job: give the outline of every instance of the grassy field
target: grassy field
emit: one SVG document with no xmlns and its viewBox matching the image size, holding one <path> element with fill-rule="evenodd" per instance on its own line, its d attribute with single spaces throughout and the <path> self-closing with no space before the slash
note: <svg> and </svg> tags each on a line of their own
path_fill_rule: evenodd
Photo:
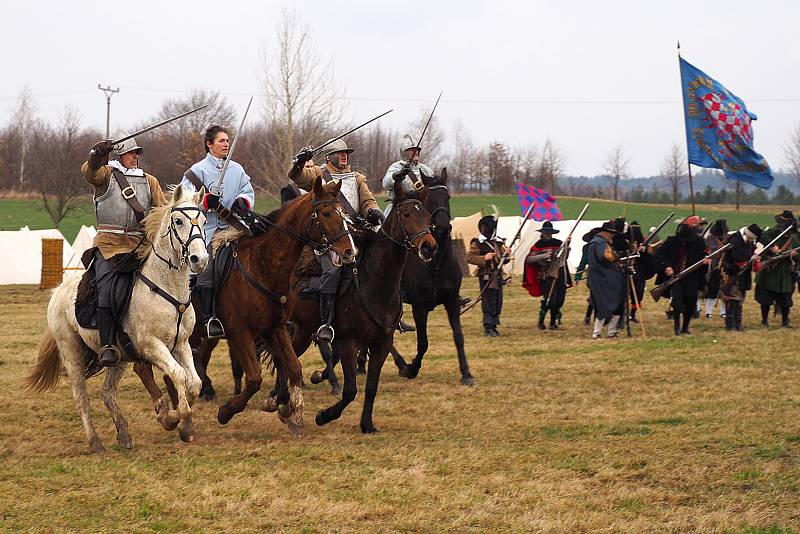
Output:
<svg viewBox="0 0 800 534">
<path fill-rule="evenodd" d="M 515 282 L 507 288 L 501 339 L 482 338 L 479 313 L 465 315 L 466 348 L 478 385 L 472 389 L 458 385 L 457 363 L 443 311 L 431 316 L 431 348 L 416 382 L 400 378 L 390 362 L 385 367 L 374 415 L 380 434 L 365 436 L 357 430 L 364 377 L 359 377 L 359 396 L 338 422 L 315 428 L 312 414 L 333 402 L 325 387 L 306 388 L 306 436 L 293 439 L 274 415 L 257 410 L 264 393 L 226 427 L 216 424 L 216 402 L 195 405 L 199 442 L 188 446 L 159 428 L 144 390 L 131 372 L 122 382 L 120 396 L 135 443 L 131 451 L 114 447 L 114 429 L 99 398 L 99 379 L 91 381 L 96 426 L 110 452 L 90 457 L 68 384 L 35 398 L 20 394 L 20 382 L 31 367 L 44 322 L 48 293 L 21 286 L 0 287 L 0 531 L 51 532 L 100 531 L 143 532 L 440 532 L 685 532 L 796 533 L 800 524 L 800 361 L 797 330 L 757 327 L 756 308 L 749 299 L 745 306 L 747 332 L 725 335 L 719 318 L 698 320 L 692 337 L 672 337 L 660 303 L 647 302 L 644 312 L 647 339 L 636 326 L 633 339 L 591 341 L 581 322 L 586 294 L 582 286 L 569 294 L 562 332 L 540 332 L 533 328 L 536 303 Z M 221 400 L 232 393 L 226 351 L 218 349 L 211 369 Z M 303 359 L 305 376 L 319 365 L 319 357 L 309 352 Z M 403 353 L 410 354 L 415 340 L 409 333 L 397 339 Z M 474 279 L 468 279 L 463 292 L 473 296 L 478 292 Z"/>
<path fill-rule="evenodd" d="M 624 203 L 605 200 L 568 197 L 561 197 L 556 200 L 566 220 L 577 217 L 586 202 L 592 204 L 585 218 L 592 220 L 608 220 L 625 214 L 628 221 L 637 220 L 646 229 L 659 223 L 668 214 L 674 211 L 677 219 L 691 214 L 691 205 L 678 206 Z M 16 230 L 25 225 L 34 230 L 53 227 L 52 221 L 39 200 L 0 199 L 0 230 Z M 698 205 L 697 212 L 710 220 L 721 218 L 727 219 L 730 229 L 739 228 L 754 222 L 764 227 L 774 224 L 774 215 L 784 209 L 792 209 L 796 213 L 800 212 L 800 206 L 743 206 L 741 211 L 735 211 L 732 206 Z M 453 216 L 468 216 L 482 209 L 490 210 L 491 205 L 496 205 L 501 215 L 521 215 L 517 195 L 460 195 L 453 198 L 451 204 Z M 73 241 L 82 224 L 90 226 L 95 224 L 94 208 L 88 198 L 76 213 L 72 214 L 61 223 L 61 231 L 69 241 Z M 257 210 L 264 212 L 277 207 L 277 200 L 267 196 L 257 198 Z M 378 196 L 379 203 L 382 207 L 384 197 Z"/>
</svg>

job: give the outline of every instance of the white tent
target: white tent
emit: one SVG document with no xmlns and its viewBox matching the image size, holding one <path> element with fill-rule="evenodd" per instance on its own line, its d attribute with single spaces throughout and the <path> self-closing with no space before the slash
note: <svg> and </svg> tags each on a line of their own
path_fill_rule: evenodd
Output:
<svg viewBox="0 0 800 534">
<path fill-rule="evenodd" d="M 25 227 L 19 231 L 0 231 L 0 285 L 15 284 L 39 284 L 41 279 L 41 271 L 42 249 L 41 244 L 42 238 L 57 238 L 64 239 L 63 256 L 65 265 L 72 255 L 72 247 L 59 230 L 55 229 L 32 231 Z"/>
<path fill-rule="evenodd" d="M 72 245 L 72 254 L 65 264 L 65 268 L 72 269 L 81 269 L 83 266 L 81 262 L 81 257 L 86 250 L 92 247 L 94 239 L 97 233 L 94 226 L 89 227 L 82 225 Z"/>
<path fill-rule="evenodd" d="M 544 222 L 528 220 L 525 225 L 519 238 L 512 251 L 512 261 L 505 267 L 505 271 L 512 271 L 517 274 L 521 274 L 524 269 L 524 259 L 531 247 L 540 237 L 539 230 Z M 571 271 L 575 272 L 580 261 L 583 244 L 582 236 L 593 228 L 600 227 L 605 221 L 590 221 L 584 220 L 579 223 L 572 236 L 568 261 L 568 265 Z M 467 248 L 471 240 L 479 235 L 477 223 L 481 216 L 480 212 L 467 217 L 455 217 L 452 222 L 454 239 L 463 239 Z M 503 237 L 508 245 L 516 233 L 522 221 L 522 217 L 518 216 L 499 217 L 497 235 Z M 564 239 L 575 223 L 574 219 L 573 220 L 553 221 L 553 226 L 560 231 L 555 237 Z M 474 275 L 474 266 L 470 265 L 470 273 Z"/>
</svg>

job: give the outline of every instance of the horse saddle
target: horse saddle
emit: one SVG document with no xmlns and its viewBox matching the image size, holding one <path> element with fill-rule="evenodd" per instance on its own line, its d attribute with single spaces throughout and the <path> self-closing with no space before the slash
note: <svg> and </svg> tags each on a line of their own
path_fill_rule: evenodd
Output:
<svg viewBox="0 0 800 534">
<path fill-rule="evenodd" d="M 120 324 L 129 307 L 134 283 L 135 272 L 141 267 L 142 261 L 136 254 L 121 255 L 119 260 L 114 261 L 113 270 L 110 274 L 112 278 L 111 311 L 116 323 Z M 81 327 L 89 329 L 97 329 L 97 297 L 95 277 L 95 266 L 91 259 L 94 255 L 96 248 L 92 247 L 85 252 L 82 258 L 84 265 L 88 265 L 86 271 L 83 275 L 78 287 L 75 305 L 75 312 L 78 323 Z"/>
<path fill-rule="evenodd" d="M 298 280 L 297 285 L 299 297 L 302 299 L 315 299 L 319 296 L 322 272 L 322 269 L 311 248 L 306 247 L 302 252 L 296 268 Z M 346 292 L 347 288 L 352 281 L 353 276 L 352 269 L 343 265 L 337 293 L 341 295 Z"/>
</svg>

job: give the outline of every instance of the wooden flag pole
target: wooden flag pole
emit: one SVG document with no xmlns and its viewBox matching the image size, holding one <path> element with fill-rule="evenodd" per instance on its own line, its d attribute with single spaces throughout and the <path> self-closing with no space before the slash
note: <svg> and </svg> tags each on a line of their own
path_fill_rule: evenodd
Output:
<svg viewBox="0 0 800 534">
<path fill-rule="evenodd" d="M 692 210 L 692 215 L 696 215 L 695 200 L 694 195 L 693 184 L 693 180 L 691 168 L 691 163 L 689 159 L 688 146 L 688 136 L 687 139 L 687 158 L 688 176 L 690 192 L 690 198 Z M 678 40 L 677 45 L 677 50 L 679 62 L 679 77 L 680 75 L 680 43 Z M 686 103 L 684 97 L 684 115 Z M 681 92 L 683 98 L 683 86 Z M 689 132 L 687 130 L 687 137 Z"/>
</svg>

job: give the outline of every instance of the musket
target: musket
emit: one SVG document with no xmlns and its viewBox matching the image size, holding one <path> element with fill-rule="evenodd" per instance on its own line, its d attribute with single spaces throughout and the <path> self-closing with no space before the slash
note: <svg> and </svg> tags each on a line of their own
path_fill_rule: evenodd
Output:
<svg viewBox="0 0 800 534">
<path fill-rule="evenodd" d="M 671 277 L 661 284 L 649 291 L 651 295 L 656 302 L 660 299 L 664 292 L 670 287 L 687 276 L 700 268 L 707 260 L 711 259 L 732 247 L 730 243 L 724 245 L 715 251 L 709 254 L 699 261 L 684 269 L 679 273 Z"/>
<path fill-rule="evenodd" d="M 477 304 L 481 300 L 483 295 L 495 277 L 502 271 L 502 267 L 508 258 L 513 246 L 519 238 L 526 222 L 527 222 L 536 204 L 532 202 L 527 210 L 519 227 L 514 237 L 501 256 L 496 269 L 492 274 L 492 278 L 486 283 L 476 299 L 466 308 L 459 313 L 462 315 L 468 311 Z"/>
<path fill-rule="evenodd" d="M 191 114 L 207 107 L 207 104 L 183 113 L 140 130 L 134 133 L 113 141 L 110 143 L 113 145 L 117 145 L 132 138 L 145 133 Z M 92 148 L 90 155 L 96 155 L 96 150 Z"/>
<path fill-rule="evenodd" d="M 393 111 L 393 108 L 357 126 L 343 133 L 336 137 L 332 138 L 328 140 L 322 144 L 316 147 L 311 148 L 312 152 L 314 156 L 318 155 L 322 150 L 324 148 L 334 142 L 350 134 L 376 120 L 384 116 Z"/>
<path fill-rule="evenodd" d="M 558 277 L 558 273 L 561 269 L 565 269 L 565 281 L 566 279 L 566 262 L 569 251 L 570 244 L 572 236 L 578 225 L 584 216 L 590 205 L 589 203 L 586 203 L 567 236 L 563 242 L 556 256 L 558 264 L 556 270 L 550 269 L 548 271 L 548 277 L 557 279 L 551 283 L 548 295 L 545 301 L 545 307 L 548 305 L 553 293 L 556 283 Z"/>
<path fill-rule="evenodd" d="M 795 247 L 774 256 L 770 257 L 760 263 L 762 269 L 770 265 L 779 261 L 790 257 L 792 253 L 800 251 L 800 247 Z"/>
<path fill-rule="evenodd" d="M 417 146 L 421 148 L 421 143 L 434 114 L 436 108 L 439 102 L 442 95 L 441 91 L 434 105 L 426 123 L 422 132 L 417 142 Z"/>
<path fill-rule="evenodd" d="M 248 102 L 248 104 L 240 122 L 239 128 L 237 129 L 236 134 L 227 154 L 217 182 L 209 187 L 209 191 L 212 195 L 221 196 L 222 194 L 224 182 L 224 178 L 232 158 L 238 139 L 242 132 L 245 121 L 252 103 L 253 97 L 251 96 Z"/>
<path fill-rule="evenodd" d="M 672 218 L 676 214 L 673 212 L 671 212 L 653 231 L 648 234 L 640 245 L 646 247 L 650 242 L 658 233 Z"/>
</svg>

